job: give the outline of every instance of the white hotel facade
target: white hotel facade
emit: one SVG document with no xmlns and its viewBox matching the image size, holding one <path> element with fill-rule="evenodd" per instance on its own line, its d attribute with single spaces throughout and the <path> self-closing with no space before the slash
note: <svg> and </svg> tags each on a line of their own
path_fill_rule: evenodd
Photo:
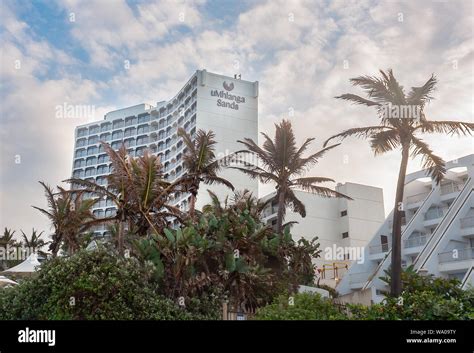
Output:
<svg viewBox="0 0 474 353">
<path fill-rule="evenodd" d="M 103 120 L 78 126 L 75 131 L 75 142 L 72 172 L 72 176 L 93 181 L 105 186 L 111 166 L 108 157 L 99 141 L 108 142 L 114 149 L 119 149 L 123 143 L 131 156 L 140 156 L 147 148 L 153 153 L 161 156 L 165 175 L 168 181 L 174 181 L 183 174 L 182 158 L 185 146 L 177 134 L 178 127 L 182 127 L 192 135 L 199 129 L 212 130 L 216 135 L 216 156 L 221 158 L 241 148 L 236 140 L 246 137 L 258 140 L 258 82 L 251 82 L 219 75 L 198 69 L 171 100 L 158 102 L 155 106 L 148 104 L 141 104 L 107 113 Z M 221 175 L 231 181 L 237 190 L 247 189 L 258 196 L 258 182 L 235 170 L 224 169 Z M 211 190 L 221 197 L 225 197 L 231 191 L 223 186 L 207 185 L 200 190 L 196 207 L 200 208 L 209 201 L 207 189 Z M 111 216 L 116 212 L 112 201 L 107 199 L 98 201 L 93 212 L 98 217 Z M 186 210 L 190 195 L 180 194 L 171 202 Z"/>
<path fill-rule="evenodd" d="M 423 170 L 407 175 L 404 195 L 405 221 L 402 227 L 402 265 L 405 268 L 411 265 L 417 273 L 439 277 L 460 279 L 463 287 L 474 286 L 474 196 L 473 187 L 474 171 L 474 153 L 447 163 L 447 174 L 439 186 L 430 179 Z M 366 245 L 366 260 L 362 263 L 354 263 L 337 287 L 339 293 L 346 296 L 351 301 L 357 301 L 365 303 L 378 302 L 384 299 L 383 292 L 389 291 L 388 286 L 380 278 L 389 267 L 391 262 L 391 250 L 392 212 Z"/>
</svg>

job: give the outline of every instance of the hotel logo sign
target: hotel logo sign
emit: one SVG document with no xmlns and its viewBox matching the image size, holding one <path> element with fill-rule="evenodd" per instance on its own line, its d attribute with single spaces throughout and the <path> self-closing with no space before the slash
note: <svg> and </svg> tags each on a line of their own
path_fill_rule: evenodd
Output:
<svg viewBox="0 0 474 353">
<path fill-rule="evenodd" d="M 227 84 L 224 80 L 223 85 L 224 89 L 228 91 L 232 91 L 234 88 L 234 83 L 232 82 L 229 84 Z"/>
<path fill-rule="evenodd" d="M 211 97 L 218 97 L 217 102 L 218 107 L 228 108 L 236 110 L 239 110 L 239 104 L 245 103 L 245 97 L 228 93 L 234 89 L 234 84 L 232 81 L 229 85 L 225 80 L 223 83 L 223 88 L 226 90 L 211 90 Z"/>
</svg>

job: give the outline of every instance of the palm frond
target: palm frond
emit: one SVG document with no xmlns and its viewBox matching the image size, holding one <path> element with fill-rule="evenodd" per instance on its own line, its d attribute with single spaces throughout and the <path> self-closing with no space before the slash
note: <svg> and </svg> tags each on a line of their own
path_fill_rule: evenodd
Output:
<svg viewBox="0 0 474 353">
<path fill-rule="evenodd" d="M 375 154 L 376 155 L 385 153 L 394 149 L 400 146 L 400 140 L 398 131 L 393 129 L 382 131 L 372 135 L 370 141 L 371 147 Z"/>
<path fill-rule="evenodd" d="M 376 126 L 371 126 L 359 128 L 354 128 L 348 129 L 338 134 L 334 135 L 329 138 L 324 142 L 323 146 L 326 147 L 329 142 L 334 139 L 338 139 L 342 140 L 349 137 L 354 136 L 358 138 L 367 138 L 379 132 L 384 131 L 391 128 L 387 126 L 383 125 Z"/>
<path fill-rule="evenodd" d="M 415 137 L 412 137 L 412 156 L 422 156 L 422 162 L 423 168 L 428 168 L 428 173 L 434 180 L 438 185 L 444 177 L 446 171 L 445 164 L 444 160 L 440 157 L 434 154 L 433 152 L 425 142 Z"/>
<path fill-rule="evenodd" d="M 381 104 L 374 101 L 366 99 L 357 95 L 353 94 L 343 94 L 339 96 L 334 97 L 337 99 L 340 99 L 349 101 L 354 103 L 357 104 L 369 106 L 378 106 Z"/>
<path fill-rule="evenodd" d="M 471 123 L 459 121 L 425 121 L 427 120 L 419 122 L 421 123 L 416 127 L 416 130 L 419 130 L 423 133 L 442 133 L 450 135 L 471 135 L 474 130 L 474 123 Z"/>
<path fill-rule="evenodd" d="M 437 83 L 437 79 L 433 74 L 423 86 L 419 87 L 412 87 L 411 91 L 408 93 L 407 100 L 408 104 L 413 105 L 418 105 L 423 106 L 427 103 L 434 97 L 429 96 L 435 89 Z"/>
</svg>

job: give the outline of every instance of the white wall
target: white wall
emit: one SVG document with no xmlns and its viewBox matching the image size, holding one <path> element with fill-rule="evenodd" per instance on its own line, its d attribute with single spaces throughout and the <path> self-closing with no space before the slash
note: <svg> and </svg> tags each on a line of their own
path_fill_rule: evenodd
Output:
<svg viewBox="0 0 474 353">
<path fill-rule="evenodd" d="M 221 158 L 244 147 L 236 141 L 248 137 L 258 142 L 258 82 L 250 82 L 231 78 L 203 71 L 198 72 L 197 110 L 196 129 L 211 130 L 216 134 L 217 147 L 216 145 L 217 157 Z M 248 189 L 258 196 L 258 181 L 251 179 L 239 171 L 227 169 L 222 169 L 220 176 L 230 181 L 234 186 L 236 190 Z M 226 195 L 232 195 L 231 190 L 223 186 L 201 184 L 201 189 L 198 196 L 197 209 L 209 202 L 208 192 L 205 190 L 209 189 L 218 194 L 222 201 Z M 221 91 L 245 98 L 245 103 L 237 103 L 238 110 L 227 107 L 217 106 L 218 99 L 229 103 L 233 101 L 210 95 L 213 90 Z M 224 81 L 228 85 L 233 84 L 234 88 L 228 92 L 223 86 Z"/>
</svg>

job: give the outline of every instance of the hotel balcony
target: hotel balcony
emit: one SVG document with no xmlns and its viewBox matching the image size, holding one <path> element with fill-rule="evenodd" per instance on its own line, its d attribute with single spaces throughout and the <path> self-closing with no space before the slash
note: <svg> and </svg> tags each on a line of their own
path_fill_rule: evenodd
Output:
<svg viewBox="0 0 474 353">
<path fill-rule="evenodd" d="M 440 222 L 447 210 L 446 211 L 442 208 L 438 207 L 434 208 L 431 208 L 425 213 L 423 225 L 426 227 L 430 227 L 431 226 L 436 225 Z"/>
<path fill-rule="evenodd" d="M 406 207 L 407 209 L 411 209 L 419 207 L 430 193 L 430 191 L 426 191 L 428 192 L 425 192 L 413 195 L 406 197 Z"/>
<path fill-rule="evenodd" d="M 451 183 L 444 184 L 440 186 L 441 201 L 445 201 L 450 200 L 455 198 L 457 195 L 462 189 L 464 185 L 463 183 L 449 182 Z"/>
<path fill-rule="evenodd" d="M 452 273 L 467 269 L 474 265 L 474 248 L 470 248 L 458 249 L 440 253 L 438 254 L 439 268 L 440 272 Z"/>
<path fill-rule="evenodd" d="M 379 260 L 383 259 L 388 251 L 389 251 L 390 247 L 389 243 L 385 243 L 385 244 L 376 245 L 372 246 L 369 246 L 369 254 L 368 258 L 371 260 Z M 388 241 L 391 242 L 391 239 Z"/>
<path fill-rule="evenodd" d="M 408 239 L 404 241 L 404 254 L 406 255 L 410 255 L 418 253 L 422 250 L 428 239 L 428 238 L 425 234 L 421 234 L 423 235 L 412 236 Z"/>
</svg>

